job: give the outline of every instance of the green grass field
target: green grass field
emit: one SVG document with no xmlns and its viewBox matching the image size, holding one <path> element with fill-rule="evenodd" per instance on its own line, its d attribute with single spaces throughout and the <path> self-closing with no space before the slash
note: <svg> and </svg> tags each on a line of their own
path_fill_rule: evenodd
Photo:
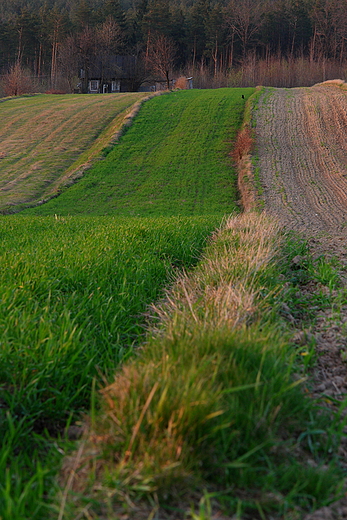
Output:
<svg viewBox="0 0 347 520">
<path fill-rule="evenodd" d="M 112 381 L 114 371 L 120 361 L 126 359 L 144 339 L 145 312 L 149 304 L 157 301 L 166 285 L 183 269 L 190 269 L 199 259 L 209 236 L 221 221 L 223 215 L 237 209 L 236 175 L 228 155 L 237 130 L 241 123 L 244 104 L 241 93 L 246 97 L 252 93 L 251 89 L 166 94 L 145 103 L 131 127 L 114 147 L 105 146 L 124 117 L 119 99 L 124 102 L 123 111 L 137 96 L 46 96 L 9 100 L 0 105 L 0 110 L 7 122 L 7 145 L 0 167 L 13 172 L 13 183 L 9 184 L 8 198 L 3 203 L 22 203 L 21 186 L 26 193 L 32 190 L 30 203 L 45 192 L 35 186 L 44 180 L 58 184 L 68 171 L 105 147 L 104 156 L 80 181 L 47 204 L 23 212 L 19 215 L 3 216 L 0 221 L 1 253 L 1 290 L 0 435 L 3 439 L 0 455 L 0 517 L 4 520 L 47 519 L 50 508 L 49 496 L 55 493 L 54 479 L 63 453 L 70 444 L 64 437 L 64 428 L 79 417 L 78 413 L 89 408 L 93 380 L 99 386 L 105 377 Z M 21 174 L 39 155 L 43 161 L 33 177 L 27 176 L 20 184 Z M 32 140 L 24 141 L 24 119 L 35 123 Z M 52 140 L 41 127 L 45 119 L 49 125 Z M 93 122 L 86 127 L 78 124 L 83 118 Z M 105 111 L 113 104 L 110 114 L 105 119 Z"/>
<path fill-rule="evenodd" d="M 101 375 L 112 380 L 114 371 L 121 360 L 131 354 L 134 346 L 142 342 L 145 307 L 160 297 L 164 286 L 169 283 L 177 270 L 190 267 L 196 263 L 209 235 L 220 221 L 220 217 L 142 219 L 89 217 L 72 217 L 68 218 L 11 216 L 0 219 L 1 252 L 0 257 L 0 339 L 0 436 L 2 443 L 0 454 L 0 517 L 4 519 L 35 518 L 47 518 L 47 510 L 39 507 L 48 486 L 42 484 L 43 471 L 52 475 L 57 471 L 59 455 L 54 438 L 63 434 L 65 426 L 80 411 L 89 407 L 93 377 L 100 385 Z M 51 463 L 55 468 L 48 470 Z"/>
<path fill-rule="evenodd" d="M 86 436 L 66 462 L 64 484 L 56 504 L 61 519 L 74 520 L 88 511 L 88 518 L 103 520 L 167 518 L 171 520 L 212 520 L 216 518 L 294 520 L 305 518 L 307 512 L 328 504 L 339 497 L 344 485 L 344 471 L 339 462 L 339 446 L 346 423 L 344 399 L 333 413 L 310 396 L 309 367 L 314 364 L 315 346 L 312 340 L 299 344 L 293 343 L 293 323 L 286 318 L 283 310 L 301 320 L 303 329 L 309 326 L 309 315 L 313 308 L 320 313 L 346 300 L 346 291 L 329 292 L 340 283 L 335 270 L 321 259 L 317 264 L 308 257 L 306 243 L 284 235 L 282 229 L 264 214 L 249 212 L 227 220 L 208 245 L 203 258 L 188 275 L 180 277 L 171 288 L 166 299 L 156 306 L 157 328 L 150 330 L 139 356 L 129 358 L 117 372 L 114 382 L 104 387 L 97 401 L 103 404 L 98 410 L 93 406 L 85 424 Z M 305 301 L 306 283 L 318 287 L 313 301 Z M 298 255 L 305 259 L 300 270 L 292 261 Z"/>
<path fill-rule="evenodd" d="M 75 170 L 100 152 L 120 126 L 126 113 L 130 111 L 134 103 L 142 99 L 146 94 L 131 93 L 102 96 L 56 95 L 42 95 L 5 99 L 0 104 L 0 212 L 17 211 L 27 205 L 34 204 L 56 192 L 58 188 Z"/>
<path fill-rule="evenodd" d="M 301 378 L 314 357 L 314 345 L 294 346 L 290 342 L 292 324 L 283 317 L 284 308 L 304 322 L 308 313 L 299 301 L 300 283 L 327 285 L 314 304 L 321 310 L 336 304 L 332 290 L 339 278 L 331 268 L 323 281 L 313 261 L 292 272 L 292 258 L 308 253 L 301 242 L 285 240 L 282 230 L 264 216 L 253 213 L 229 220 L 225 216 L 239 211 L 236 175 L 229 155 L 244 117 L 245 102 L 254 89 L 221 89 L 217 90 L 172 92 L 148 100 L 117 142 L 109 144 L 137 96 L 39 96 L 9 100 L 0 104 L 0 113 L 7 117 L 6 144 L 0 163 L 3 173 L 12 172 L 2 191 L 5 211 L 30 205 L 53 189 L 62 193 L 49 202 L 0 219 L 0 439 L 0 520 L 90 520 L 153 519 L 160 506 L 167 516 L 175 510 L 179 519 L 212 520 L 214 512 L 242 519 L 284 518 L 288 511 L 293 519 L 338 496 L 343 476 L 336 458 L 344 426 L 343 407 L 332 417 L 303 395 Z M 63 179 L 93 157 L 94 164 L 75 185 L 61 190 Z M 84 424 L 86 441 L 78 445 L 66 433 L 68 427 Z M 65 477 L 58 486 L 57 475 L 65 459 Z M 52 134 L 42 128 L 46 119 Z"/>
<path fill-rule="evenodd" d="M 245 101 L 241 97 L 242 93 L 247 99 L 254 89 L 217 89 L 219 90 L 186 91 L 174 92 L 157 97 L 145 103 L 133 124 L 116 146 L 104 152 L 108 155 L 99 162 L 77 183 L 57 198 L 44 205 L 30 210 L 31 214 L 45 215 L 50 214 L 70 215 L 79 214 L 146 216 L 159 215 L 201 215 L 230 213 L 236 209 L 235 203 L 238 197 L 236 187 L 236 175 L 229 156 L 237 130 L 241 124 Z"/>
</svg>

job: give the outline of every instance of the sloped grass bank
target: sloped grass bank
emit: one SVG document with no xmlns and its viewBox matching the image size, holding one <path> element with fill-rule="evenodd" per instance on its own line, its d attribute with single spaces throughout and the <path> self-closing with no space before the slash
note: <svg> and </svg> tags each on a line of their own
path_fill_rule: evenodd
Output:
<svg viewBox="0 0 347 520">
<path fill-rule="evenodd" d="M 69 423 L 76 420 L 78 412 L 89 407 L 93 380 L 98 387 L 105 377 L 111 377 L 118 364 L 132 353 L 133 346 L 141 341 L 147 305 L 157 300 L 178 269 L 189 268 L 197 262 L 208 237 L 220 222 L 220 217 L 138 219 L 105 217 L 26 217 L 18 215 L 0 218 L 1 249 L 0 254 L 0 436 L 0 516 L 3 520 L 48 519 L 49 498 L 53 488 L 53 478 L 67 443 L 59 441 Z"/>
<path fill-rule="evenodd" d="M 59 187 L 76 174 L 76 169 L 82 168 L 106 146 L 120 127 L 127 113 L 131 111 L 134 104 L 149 95 L 145 93 L 127 93 L 98 96 L 86 95 L 40 95 L 7 99 L 0 104 L 0 212 L 10 213 L 32 204 L 36 204 L 42 199 L 48 198 L 58 191 Z"/>
<path fill-rule="evenodd" d="M 156 518 L 177 518 L 211 519 L 214 512 L 230 518 L 267 518 L 268 514 L 290 515 L 285 518 L 302 518 L 304 511 L 327 502 L 338 493 L 343 474 L 334 460 L 337 442 L 332 420 L 303 393 L 302 363 L 298 363 L 298 353 L 289 342 L 289 326 L 279 313 L 292 289 L 289 282 L 283 291 L 283 274 L 287 275 L 291 259 L 298 253 L 295 245 L 288 247 L 288 241 L 276 224 L 263 215 L 249 213 L 229 220 L 215 235 L 202 260 L 189 276 L 180 276 L 161 304 L 154 310 L 158 320 L 139 356 L 130 360 L 116 373 L 115 381 L 101 391 L 101 411 L 92 413 L 86 424 L 87 431 L 74 456 L 66 459 L 59 505 L 59 520 L 86 517 L 101 520 Z M 191 506 L 201 496 L 200 514 Z"/>
<path fill-rule="evenodd" d="M 144 104 L 133 123 L 117 144 L 105 150 L 105 159 L 99 162 L 77 183 L 65 191 L 57 198 L 39 207 L 30 210 L 30 214 L 48 215 L 56 213 L 62 215 L 73 214 L 107 214 L 128 216 L 227 214 L 237 209 L 237 174 L 228 155 L 241 123 L 246 99 L 253 93 L 254 89 L 235 89 L 197 90 L 173 92 L 151 99 Z"/>
</svg>

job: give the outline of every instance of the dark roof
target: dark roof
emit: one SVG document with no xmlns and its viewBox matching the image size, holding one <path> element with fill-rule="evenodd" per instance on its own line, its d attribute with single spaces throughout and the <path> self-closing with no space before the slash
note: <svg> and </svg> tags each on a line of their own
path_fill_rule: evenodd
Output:
<svg viewBox="0 0 347 520">
<path fill-rule="evenodd" d="M 88 68 L 88 75 L 89 79 L 107 78 L 112 79 L 127 79 L 133 77 L 136 69 L 137 60 L 135 56 L 109 55 L 111 56 L 97 56 L 93 61 Z"/>
</svg>

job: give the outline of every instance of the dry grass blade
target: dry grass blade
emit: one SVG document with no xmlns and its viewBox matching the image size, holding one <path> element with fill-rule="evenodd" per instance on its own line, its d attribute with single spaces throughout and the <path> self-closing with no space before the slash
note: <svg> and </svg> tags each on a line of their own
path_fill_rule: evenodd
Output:
<svg viewBox="0 0 347 520">
<path fill-rule="evenodd" d="M 140 414 L 139 418 L 134 428 L 128 447 L 125 453 L 124 461 L 126 462 L 130 460 L 132 453 L 132 448 L 137 435 L 138 435 L 139 430 L 147 410 L 151 402 L 158 387 L 158 382 L 156 382 L 153 387 Z"/>
<path fill-rule="evenodd" d="M 63 519 L 68 495 L 73 485 L 73 481 L 76 475 L 77 469 L 80 463 L 85 446 L 85 442 L 82 441 L 76 455 L 73 466 L 70 472 L 63 494 L 61 502 L 60 510 L 59 511 L 58 520 L 62 520 Z"/>
</svg>

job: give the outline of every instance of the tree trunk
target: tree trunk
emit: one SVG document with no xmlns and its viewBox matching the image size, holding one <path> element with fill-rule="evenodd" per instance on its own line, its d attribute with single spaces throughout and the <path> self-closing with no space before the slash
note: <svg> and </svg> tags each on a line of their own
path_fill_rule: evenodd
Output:
<svg viewBox="0 0 347 520">
<path fill-rule="evenodd" d="M 57 55 L 58 43 L 57 41 L 53 41 L 52 47 L 52 51 L 51 70 L 51 88 L 55 90 L 56 85 L 57 65 Z"/>
<path fill-rule="evenodd" d="M 215 47 L 212 53 L 212 58 L 214 62 L 214 78 L 218 77 L 217 76 L 217 71 L 218 53 L 218 44 L 217 35 L 216 33 L 215 43 Z"/>
<path fill-rule="evenodd" d="M 317 30 L 315 25 L 313 36 L 310 43 L 310 61 L 311 63 L 314 61 L 316 52 L 314 51 L 316 51 L 315 46 L 316 48 L 316 34 Z"/>
<path fill-rule="evenodd" d="M 235 33 L 233 30 L 232 35 L 231 44 L 230 55 L 229 66 L 231 70 L 233 66 L 234 56 L 234 39 Z"/>
</svg>

